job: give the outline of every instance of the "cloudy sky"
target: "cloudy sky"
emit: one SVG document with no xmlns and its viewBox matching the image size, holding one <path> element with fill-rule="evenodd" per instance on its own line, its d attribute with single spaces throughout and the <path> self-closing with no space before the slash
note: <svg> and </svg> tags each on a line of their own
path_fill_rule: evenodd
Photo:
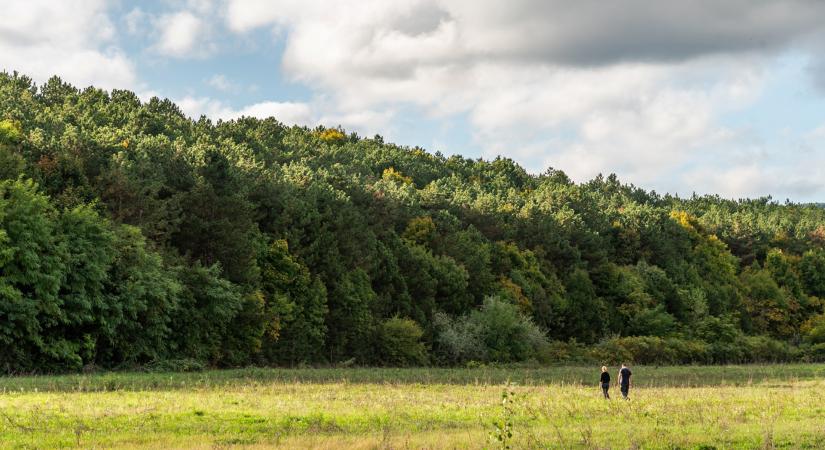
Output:
<svg viewBox="0 0 825 450">
<path fill-rule="evenodd" d="M 318 1 L 200 0 L 156 2 L 85 0 L 3 0 L 0 21 L 0 69 L 21 71 L 42 82 L 55 73 L 75 85 L 133 89 L 144 99 L 155 95 L 175 100 L 187 114 L 228 120 L 242 115 L 273 116 L 289 124 L 338 126 L 369 136 L 380 133 L 387 141 L 473 157 L 509 156 L 537 174 L 552 166 L 563 170 L 579 182 L 601 173 L 617 173 L 621 179 L 660 193 L 719 193 L 729 197 L 772 195 L 779 200 L 825 201 L 825 1 L 698 0 L 685 3 L 652 0 L 581 1 L 543 0 L 364 0 Z"/>
</svg>

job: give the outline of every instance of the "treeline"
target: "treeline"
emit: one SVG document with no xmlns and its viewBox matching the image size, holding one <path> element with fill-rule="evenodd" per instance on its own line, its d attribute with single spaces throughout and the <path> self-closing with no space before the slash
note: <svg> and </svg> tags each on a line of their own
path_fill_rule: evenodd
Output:
<svg viewBox="0 0 825 450">
<path fill-rule="evenodd" d="M 769 360 L 825 360 L 825 210 L 815 205 L 779 204 L 767 198 L 733 201 L 711 196 L 682 199 L 622 184 L 612 175 L 576 185 L 559 169 L 533 176 L 509 159 L 475 160 L 384 143 L 382 137 L 365 138 L 336 129 L 287 127 L 272 118 L 229 121 L 189 120 L 171 101 L 154 98 L 144 104 L 130 91 L 79 90 L 55 78 L 38 87 L 24 75 L 1 73 L 0 84 L 0 370 L 9 373 L 148 366 L 174 361 L 217 366 L 351 363 L 397 365 L 537 361 L 737 362 Z"/>
</svg>

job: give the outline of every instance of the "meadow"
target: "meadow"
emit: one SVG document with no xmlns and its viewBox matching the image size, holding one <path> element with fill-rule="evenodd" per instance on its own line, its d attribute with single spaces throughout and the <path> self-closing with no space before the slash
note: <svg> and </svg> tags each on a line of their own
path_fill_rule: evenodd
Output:
<svg viewBox="0 0 825 450">
<path fill-rule="evenodd" d="M 742 366 L 634 367 L 635 385 L 629 402 L 621 401 L 615 387 L 612 401 L 604 401 L 596 384 L 598 371 L 588 367 L 440 369 L 434 368 L 400 369 L 350 368 L 342 369 L 249 369 L 177 373 L 116 373 L 52 376 L 8 377 L 0 379 L 0 442 L 3 448 L 491 448 L 506 446 L 519 448 L 821 448 L 825 440 L 825 365 L 775 365 L 771 366 Z"/>
</svg>

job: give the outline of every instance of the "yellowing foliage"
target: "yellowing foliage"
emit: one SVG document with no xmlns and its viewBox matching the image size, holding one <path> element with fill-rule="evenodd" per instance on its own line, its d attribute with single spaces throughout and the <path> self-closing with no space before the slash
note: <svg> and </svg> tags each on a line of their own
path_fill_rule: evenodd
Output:
<svg viewBox="0 0 825 450">
<path fill-rule="evenodd" d="M 436 236 L 436 227 L 431 217 L 429 216 L 415 217 L 410 221 L 402 237 L 411 241 L 421 244 L 426 244 L 432 241 Z"/>
<path fill-rule="evenodd" d="M 319 134 L 319 138 L 326 142 L 335 142 L 340 141 L 345 139 L 346 135 L 341 131 L 332 127 L 331 129 L 327 129 L 323 131 Z"/>
<path fill-rule="evenodd" d="M 500 276 L 499 283 L 500 288 L 505 297 L 510 298 L 518 308 L 521 313 L 527 315 L 532 314 L 532 303 L 528 297 L 524 293 L 521 287 L 508 277 L 504 276 Z"/>
<path fill-rule="evenodd" d="M 382 179 L 390 181 L 398 182 L 404 184 L 412 184 L 412 180 L 411 177 L 405 176 L 401 172 L 396 170 L 391 166 L 383 171 L 382 175 Z"/>
<path fill-rule="evenodd" d="M 699 224 L 697 219 L 686 211 L 671 211 L 670 217 L 678 223 L 683 227 L 688 230 L 693 231 L 698 233 L 702 227 Z"/>
<path fill-rule="evenodd" d="M 22 132 L 19 125 L 13 121 L 8 119 L 0 120 L 0 144 L 4 143 L 9 144 L 13 144 L 19 142 L 22 138 Z"/>
</svg>

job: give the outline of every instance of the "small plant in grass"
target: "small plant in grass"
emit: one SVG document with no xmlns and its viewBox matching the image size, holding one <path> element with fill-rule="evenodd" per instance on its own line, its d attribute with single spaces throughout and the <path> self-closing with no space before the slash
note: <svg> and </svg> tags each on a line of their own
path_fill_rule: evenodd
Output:
<svg viewBox="0 0 825 450">
<path fill-rule="evenodd" d="M 510 381 L 508 380 L 501 394 L 501 417 L 493 423 L 494 429 L 490 434 L 490 439 L 499 449 L 510 449 L 514 434 L 513 435 L 516 401 L 516 394 Z"/>
</svg>

